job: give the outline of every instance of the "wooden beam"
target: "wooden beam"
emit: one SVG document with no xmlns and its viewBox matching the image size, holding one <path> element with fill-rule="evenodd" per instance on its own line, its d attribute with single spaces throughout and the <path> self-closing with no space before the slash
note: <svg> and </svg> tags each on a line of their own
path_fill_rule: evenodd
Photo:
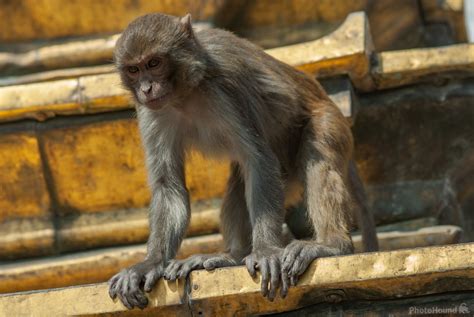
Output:
<svg viewBox="0 0 474 317">
<path fill-rule="evenodd" d="M 85 252 L 61 256 L 46 260 L 29 260 L 0 266 L 0 293 L 23 291 L 101 282 L 106 281 L 116 272 L 138 262 L 144 258 L 146 250 L 145 245 L 119 247 Z M 411 248 L 458 243 L 461 231 L 457 226 L 435 226 L 430 228 L 401 232 L 397 231 L 378 233 L 379 244 L 382 251 L 389 251 L 404 248 Z M 178 254 L 178 258 L 184 258 L 193 254 L 222 252 L 223 242 L 221 234 L 212 234 L 203 236 L 184 239 L 183 243 Z M 362 243 L 360 235 L 354 235 L 353 240 L 356 252 L 362 252 Z"/>
<path fill-rule="evenodd" d="M 424 81 L 431 81 L 454 74 L 458 76 L 463 74 L 468 75 L 474 73 L 474 44 L 459 44 L 443 47 L 416 49 L 385 52 L 377 54 L 378 65 L 372 70 L 372 72 L 377 89 L 385 89 L 407 85 Z"/>
<path fill-rule="evenodd" d="M 474 244 L 462 244 L 450 246 L 424 248 L 387 252 L 369 253 L 338 257 L 322 258 L 315 261 L 301 278 L 297 286 L 290 289 L 287 299 L 278 298 L 272 303 L 260 295 L 260 276 L 252 280 L 245 267 L 224 268 L 211 271 L 194 271 L 185 282 L 171 283 L 160 280 L 154 291 L 148 295 L 150 302 L 149 307 L 142 311 L 136 309 L 131 313 L 119 301 L 113 302 L 108 296 L 108 286 L 104 284 L 4 295 L 0 296 L 0 314 L 8 316 L 26 314 L 42 316 L 61 315 L 104 315 L 108 314 L 121 315 L 129 314 L 140 315 L 169 316 L 169 314 L 215 316 L 236 316 L 282 312 L 296 309 L 321 302 L 335 302 L 353 300 L 376 300 L 394 298 L 402 298 L 455 291 L 470 291 L 474 282 Z"/>
</svg>

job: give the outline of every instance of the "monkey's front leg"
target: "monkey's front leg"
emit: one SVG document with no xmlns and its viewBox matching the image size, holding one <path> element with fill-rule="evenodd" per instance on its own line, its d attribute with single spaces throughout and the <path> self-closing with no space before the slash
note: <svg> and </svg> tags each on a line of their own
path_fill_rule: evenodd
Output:
<svg viewBox="0 0 474 317">
<path fill-rule="evenodd" d="M 260 270 L 262 278 L 261 291 L 263 296 L 267 296 L 272 302 L 276 295 L 277 288 L 281 285 L 280 293 L 282 297 L 286 297 L 288 286 L 288 281 L 286 275 L 282 274 L 280 263 L 280 259 L 283 251 L 282 226 L 284 218 L 283 193 L 281 174 L 279 162 L 275 156 L 271 151 L 260 148 L 261 160 L 251 161 L 247 164 L 246 179 L 246 198 L 252 226 L 252 253 L 245 258 L 245 263 L 250 274 L 255 277 L 256 269 Z"/>
<path fill-rule="evenodd" d="M 185 230 L 189 221 L 189 201 L 188 194 L 184 186 L 184 182 L 176 182 L 176 180 L 162 180 L 160 186 L 155 189 L 151 205 L 150 220 L 150 234 L 147 247 L 148 247 L 146 259 L 144 261 L 124 270 L 117 274 L 109 280 L 109 293 L 112 299 L 119 297 L 125 306 L 130 309 L 134 307 L 144 308 L 148 305 L 148 300 L 141 288 L 142 286 L 145 292 L 150 292 L 158 280 L 163 276 L 165 267 L 170 259 L 174 258 L 184 235 Z"/>
<path fill-rule="evenodd" d="M 224 197 L 220 217 L 221 230 L 224 239 L 225 253 L 209 254 L 198 254 L 182 260 L 173 260 L 165 270 L 165 278 L 171 280 L 178 278 L 185 278 L 192 270 L 201 269 L 212 270 L 220 267 L 235 266 L 241 264 L 243 257 L 249 254 L 251 249 L 251 240 L 252 232 L 245 199 L 245 188 L 239 167 L 235 162 L 231 166 L 231 173 L 228 182 L 226 193 Z"/>
</svg>

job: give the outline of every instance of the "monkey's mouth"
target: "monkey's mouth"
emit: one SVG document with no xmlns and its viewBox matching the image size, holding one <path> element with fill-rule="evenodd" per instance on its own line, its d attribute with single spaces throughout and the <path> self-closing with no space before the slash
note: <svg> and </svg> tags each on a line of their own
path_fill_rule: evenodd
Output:
<svg viewBox="0 0 474 317">
<path fill-rule="evenodd" d="M 146 101 L 145 104 L 148 108 L 155 109 L 159 109 L 164 105 L 164 101 L 167 99 L 170 94 L 168 91 L 160 96 Z"/>
</svg>

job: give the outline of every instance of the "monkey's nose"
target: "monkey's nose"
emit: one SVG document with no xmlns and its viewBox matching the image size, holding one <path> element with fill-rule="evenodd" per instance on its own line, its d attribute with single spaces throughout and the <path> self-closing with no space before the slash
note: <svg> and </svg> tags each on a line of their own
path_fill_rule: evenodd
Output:
<svg viewBox="0 0 474 317">
<path fill-rule="evenodd" d="M 145 83 L 141 83 L 140 88 L 140 89 L 143 93 L 148 94 L 151 92 L 152 88 L 152 84 L 149 82 L 143 82 Z"/>
</svg>

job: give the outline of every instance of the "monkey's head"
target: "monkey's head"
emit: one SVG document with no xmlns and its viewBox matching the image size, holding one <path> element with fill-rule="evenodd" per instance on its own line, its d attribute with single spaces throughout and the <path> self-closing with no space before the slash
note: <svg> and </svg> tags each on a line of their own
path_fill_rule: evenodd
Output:
<svg viewBox="0 0 474 317">
<path fill-rule="evenodd" d="M 154 110 L 158 110 L 166 106 L 177 106 L 198 86 L 204 76 L 205 70 L 204 53 L 194 35 L 189 14 L 182 18 L 161 14 L 149 14 L 138 18 L 130 23 L 117 41 L 114 54 L 114 59 L 120 74 L 123 85 L 132 93 L 139 105 L 144 106 Z"/>
</svg>

